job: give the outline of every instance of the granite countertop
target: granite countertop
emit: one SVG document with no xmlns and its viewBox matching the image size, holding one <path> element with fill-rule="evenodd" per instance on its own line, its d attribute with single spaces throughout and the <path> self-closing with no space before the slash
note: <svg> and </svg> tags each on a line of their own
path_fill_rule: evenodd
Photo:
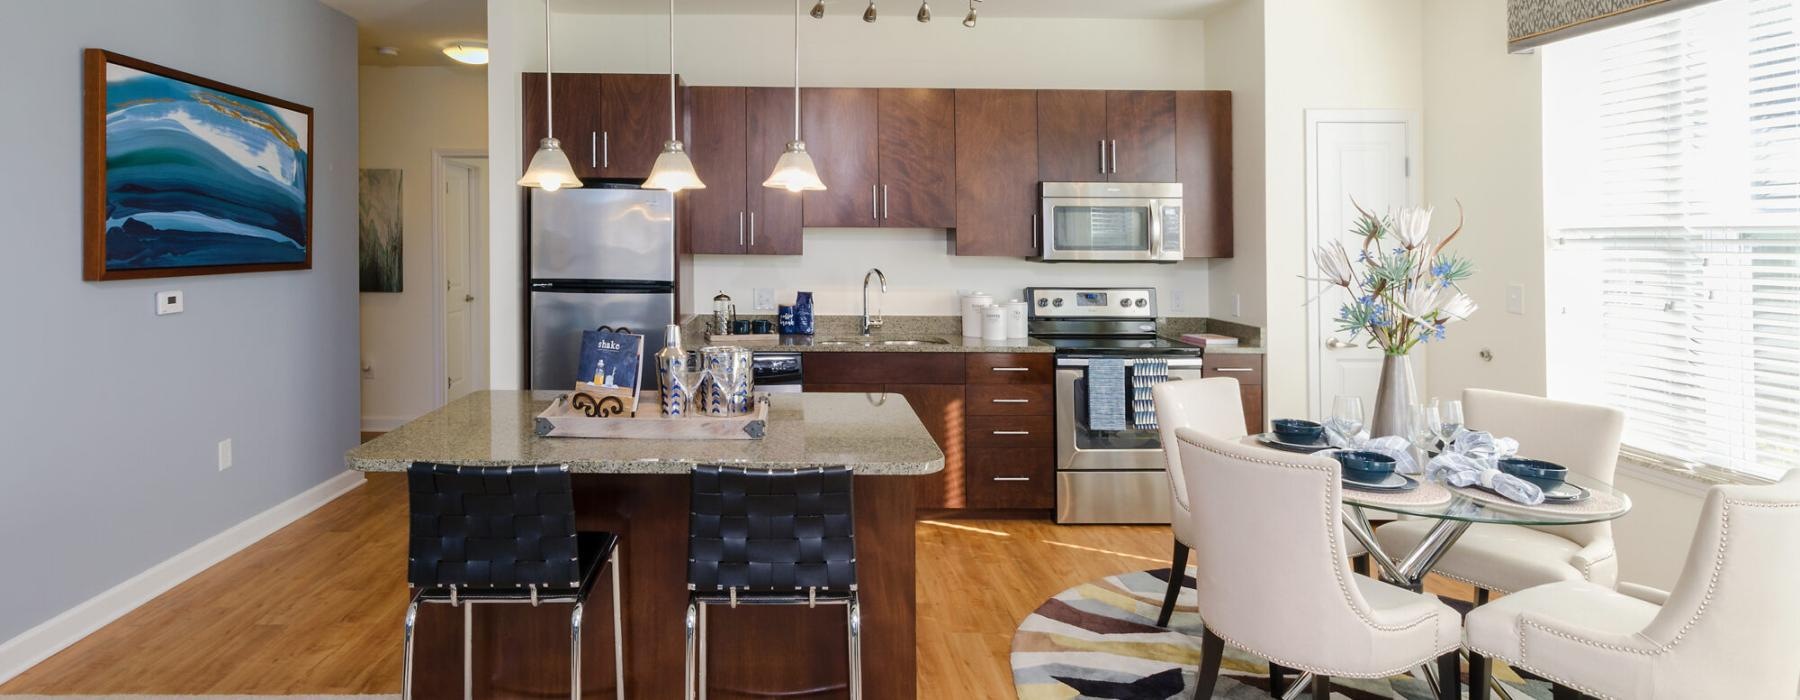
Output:
<svg viewBox="0 0 1800 700">
<path fill-rule="evenodd" d="M 783 351 L 808 353 L 825 352 L 894 352 L 977 353 L 994 352 L 1017 353 L 1053 353 L 1055 348 L 1043 342 L 1029 339 L 985 340 L 981 338 L 950 335 L 907 335 L 883 333 L 878 331 L 869 340 L 858 336 L 782 336 L 779 344 L 750 346 L 756 350 Z M 881 344 L 882 340 L 925 341 L 915 344 Z"/>
<path fill-rule="evenodd" d="M 515 466 L 537 464 L 568 464 L 574 473 L 640 474 L 683 474 L 699 463 L 764 468 L 800 468 L 847 465 L 861 475 L 917 475 L 942 471 L 945 457 L 904 398 L 890 393 L 878 403 L 865 394 L 772 394 L 766 436 L 760 440 L 652 440 L 537 437 L 535 418 L 559 392 L 481 391 L 466 396 L 347 452 L 345 461 L 350 469 L 368 472 L 401 472 L 412 462 L 432 462 L 471 466 Z"/>
</svg>

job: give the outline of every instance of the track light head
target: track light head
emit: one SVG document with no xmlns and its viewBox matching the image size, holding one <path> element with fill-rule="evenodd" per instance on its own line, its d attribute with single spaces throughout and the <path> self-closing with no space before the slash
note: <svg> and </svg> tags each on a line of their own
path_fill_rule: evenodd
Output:
<svg viewBox="0 0 1800 700">
<path fill-rule="evenodd" d="M 875 0 L 870 0 L 869 4 L 862 16 L 864 22 L 872 23 L 876 21 L 878 16 L 876 7 Z"/>
<path fill-rule="evenodd" d="M 921 6 L 916 16 L 917 21 L 921 23 L 927 23 L 931 21 L 931 12 L 928 0 L 921 3 Z"/>
<path fill-rule="evenodd" d="M 962 22 L 965 27 L 974 28 L 977 24 L 978 15 L 976 8 L 976 3 L 982 0 L 970 0 L 968 13 L 965 17 Z"/>
<path fill-rule="evenodd" d="M 824 0 L 818 0 L 811 9 L 809 13 L 812 18 L 817 19 L 822 19 L 825 14 L 825 4 Z"/>
</svg>

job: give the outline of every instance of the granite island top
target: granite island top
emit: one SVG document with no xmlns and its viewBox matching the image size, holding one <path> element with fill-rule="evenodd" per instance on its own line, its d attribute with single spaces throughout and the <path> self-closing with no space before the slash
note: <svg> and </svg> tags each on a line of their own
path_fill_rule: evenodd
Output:
<svg viewBox="0 0 1800 700">
<path fill-rule="evenodd" d="M 987 340 L 978 337 L 951 335 L 903 335 L 878 332 L 870 337 L 850 336 L 782 336 L 779 343 L 751 346 L 753 350 L 811 353 L 826 352 L 1022 353 L 1054 353 L 1054 347 L 1041 341 L 1028 339 Z M 890 341 L 901 341 L 897 345 Z"/>
<path fill-rule="evenodd" d="M 347 452 L 346 462 L 349 469 L 368 472 L 400 472 L 416 461 L 472 466 L 514 466 L 538 464 L 568 464 L 575 473 L 636 474 L 682 474 L 699 463 L 762 468 L 802 468 L 848 464 L 857 474 L 905 476 L 941 472 L 945 457 L 903 396 L 888 395 L 878 404 L 867 395 L 822 393 L 772 394 L 766 436 L 759 440 L 656 440 L 537 437 L 534 419 L 560 392 L 482 391 L 470 394 Z"/>
</svg>

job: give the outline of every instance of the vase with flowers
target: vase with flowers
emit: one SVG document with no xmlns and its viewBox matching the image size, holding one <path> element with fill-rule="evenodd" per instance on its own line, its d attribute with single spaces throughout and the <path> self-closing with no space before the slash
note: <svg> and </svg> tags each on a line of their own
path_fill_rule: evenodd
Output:
<svg viewBox="0 0 1800 700">
<path fill-rule="evenodd" d="M 1336 315 L 1337 332 L 1348 333 L 1350 342 L 1381 349 L 1385 354 L 1370 432 L 1372 436 L 1404 435 L 1416 395 L 1408 356 L 1417 345 L 1445 340 L 1449 324 L 1468 318 L 1478 307 L 1459 285 L 1475 272 L 1470 260 L 1445 251 L 1462 229 L 1460 210 L 1458 225 L 1440 240 L 1430 235 L 1431 208 L 1408 208 L 1386 215 L 1377 215 L 1351 202 L 1359 214 L 1351 232 L 1360 242 L 1354 251 L 1337 238 L 1319 247 L 1314 253 L 1318 276 L 1314 278 L 1327 291 L 1334 287 L 1345 289 L 1349 296 Z"/>
</svg>

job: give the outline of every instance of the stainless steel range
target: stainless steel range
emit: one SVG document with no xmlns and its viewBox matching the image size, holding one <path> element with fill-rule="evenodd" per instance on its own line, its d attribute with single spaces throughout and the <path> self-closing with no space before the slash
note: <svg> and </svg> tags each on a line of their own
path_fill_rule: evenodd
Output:
<svg viewBox="0 0 1800 700">
<path fill-rule="evenodd" d="M 1130 403 L 1134 386 L 1161 378 L 1153 368 L 1166 365 L 1168 382 L 1202 377 L 1202 349 L 1158 337 L 1156 330 L 1156 289 L 1146 287 L 1110 288 L 1036 287 L 1025 290 L 1031 307 L 1029 336 L 1055 346 L 1057 523 L 1169 523 L 1170 498 L 1159 432 L 1139 419 Z M 1124 366 L 1123 393 L 1096 392 L 1126 403 L 1122 405 L 1090 406 L 1089 367 L 1097 359 L 1119 359 Z M 1126 422 L 1118 422 L 1122 410 Z"/>
</svg>

